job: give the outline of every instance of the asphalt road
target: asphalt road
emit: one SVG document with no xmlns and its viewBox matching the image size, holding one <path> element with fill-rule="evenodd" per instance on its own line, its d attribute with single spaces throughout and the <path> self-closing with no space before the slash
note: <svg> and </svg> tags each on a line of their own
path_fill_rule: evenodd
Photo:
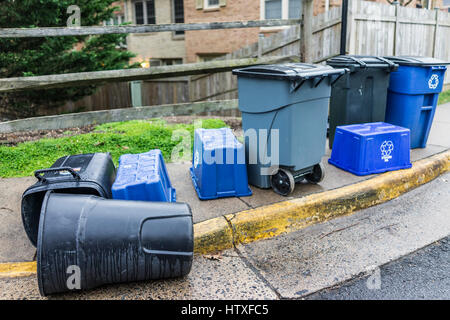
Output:
<svg viewBox="0 0 450 320">
<path fill-rule="evenodd" d="M 343 300 L 390 299 L 450 299 L 450 236 L 402 258 L 393 262 L 387 264 L 373 271 L 371 275 L 352 280 L 336 288 L 325 290 L 308 297 L 308 299 Z"/>
</svg>

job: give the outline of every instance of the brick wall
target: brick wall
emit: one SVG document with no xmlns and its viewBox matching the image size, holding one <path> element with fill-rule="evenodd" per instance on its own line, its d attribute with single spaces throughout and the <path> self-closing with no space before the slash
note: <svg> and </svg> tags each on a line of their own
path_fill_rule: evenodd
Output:
<svg viewBox="0 0 450 320">
<path fill-rule="evenodd" d="M 186 58 L 188 62 L 194 62 L 198 61 L 200 56 L 228 53 L 250 44 L 258 41 L 259 28 L 253 28 L 249 29 L 208 30 L 202 31 L 188 31 L 185 36 Z M 259 0 L 227 0 L 226 5 L 213 10 L 207 9 L 196 9 L 196 0 L 184 0 L 185 19 L 186 23 L 250 20 L 258 20 L 260 17 L 260 4 Z"/>
<path fill-rule="evenodd" d="M 185 53 L 184 36 L 174 36 L 174 32 L 156 32 L 152 33 L 130 34 L 127 39 L 128 50 L 138 55 L 134 59 L 133 57 L 132 62 L 138 62 L 147 61 L 151 58 L 154 59 L 169 58 L 173 59 L 178 58 L 185 59 Z M 172 0 L 155 0 L 156 24 L 162 24 L 173 23 L 172 14 Z M 134 22 L 134 1 L 130 0 L 126 0 L 126 20 Z"/>
</svg>

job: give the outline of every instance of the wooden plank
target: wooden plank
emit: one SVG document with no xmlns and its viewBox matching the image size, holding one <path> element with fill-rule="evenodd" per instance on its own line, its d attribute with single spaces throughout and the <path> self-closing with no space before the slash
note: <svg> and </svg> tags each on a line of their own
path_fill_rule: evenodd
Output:
<svg viewBox="0 0 450 320">
<path fill-rule="evenodd" d="M 398 42 L 400 30 L 399 29 L 399 6 L 398 2 L 395 6 L 395 15 L 394 40 L 394 55 L 398 55 L 399 49 L 399 40 Z"/>
<path fill-rule="evenodd" d="M 92 124 L 98 124 L 121 121 L 131 120 L 146 119 L 158 117 L 186 115 L 201 115 L 207 113 L 220 113 L 231 110 L 237 109 L 238 104 L 238 100 L 231 100 L 225 101 L 216 101 L 192 103 L 186 103 L 165 105 L 140 107 L 108 110 L 85 112 L 69 114 L 22 119 L 4 122 L 0 122 L 0 133 L 7 133 L 34 130 L 43 130 L 62 129 L 74 127 L 80 127 Z"/>
<path fill-rule="evenodd" d="M 265 20 L 238 21 L 226 22 L 193 23 L 185 24 L 178 23 L 174 24 L 135 25 L 113 26 L 96 26 L 74 27 L 69 28 L 65 27 L 22 28 L 0 28 L 0 38 L 42 37 L 67 36 L 83 36 L 88 35 L 111 34 L 146 33 L 158 32 L 177 31 L 207 30 L 222 29 L 251 28 L 270 27 L 296 25 L 301 23 L 301 19 L 269 19 Z"/>
<path fill-rule="evenodd" d="M 312 57 L 312 40 L 313 32 L 312 28 L 313 14 L 313 0 L 303 0 L 303 21 L 301 31 L 302 31 L 301 38 L 302 46 L 301 44 L 302 62 L 311 62 L 313 58 Z"/>
<path fill-rule="evenodd" d="M 396 22 L 395 17 L 389 17 L 375 16 L 371 16 L 362 14 L 358 14 L 354 16 L 354 19 L 358 21 L 373 21 L 390 22 Z"/>
<path fill-rule="evenodd" d="M 322 25 L 319 26 L 314 29 L 313 30 L 313 34 L 330 28 L 336 25 L 341 23 L 341 18 L 339 18 L 327 22 Z"/>
<path fill-rule="evenodd" d="M 294 56 L 287 56 L 283 57 L 267 57 L 259 59 L 253 58 L 230 60 L 223 60 L 198 63 L 156 67 L 145 69 L 129 69 L 89 72 L 64 74 L 40 76 L 28 77 L 23 77 L 0 79 L 0 92 L 9 92 L 27 89 L 44 89 L 92 84 L 121 81 L 147 80 L 152 79 L 183 76 L 199 74 L 229 71 L 236 68 L 260 64 L 282 63 L 283 62 L 294 61 L 298 58 Z"/>
<path fill-rule="evenodd" d="M 439 12 L 440 11 L 436 10 L 436 18 L 434 32 L 433 42 L 433 46 L 432 57 L 436 57 L 436 53 L 437 41 L 439 25 Z"/>
</svg>

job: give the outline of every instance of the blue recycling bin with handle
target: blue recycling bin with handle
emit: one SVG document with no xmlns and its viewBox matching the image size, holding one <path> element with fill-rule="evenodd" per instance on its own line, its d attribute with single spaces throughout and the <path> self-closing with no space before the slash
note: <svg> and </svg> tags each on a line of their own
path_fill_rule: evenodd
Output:
<svg viewBox="0 0 450 320">
<path fill-rule="evenodd" d="M 439 93 L 442 91 L 446 69 L 446 65 L 450 63 L 432 58 L 422 57 L 399 56 L 397 57 L 384 57 L 400 65 L 397 71 L 391 73 L 387 100 L 386 117 L 385 121 L 392 124 L 410 129 L 411 141 L 411 148 L 425 148 L 433 120 L 437 104 Z"/>
</svg>

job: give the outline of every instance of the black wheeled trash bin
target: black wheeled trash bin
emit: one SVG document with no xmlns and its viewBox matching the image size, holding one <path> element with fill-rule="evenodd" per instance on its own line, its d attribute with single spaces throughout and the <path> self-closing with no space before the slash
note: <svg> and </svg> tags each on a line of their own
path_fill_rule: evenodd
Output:
<svg viewBox="0 0 450 320">
<path fill-rule="evenodd" d="M 387 91 L 389 84 L 390 73 L 397 70 L 398 64 L 377 56 L 342 55 L 329 59 L 326 64 L 336 68 L 347 68 L 350 72 L 341 78 L 332 85 L 331 93 L 329 119 L 329 147 L 332 148 L 333 144 L 336 127 L 341 125 L 345 125 L 378 122 L 385 122 Z"/>
</svg>

